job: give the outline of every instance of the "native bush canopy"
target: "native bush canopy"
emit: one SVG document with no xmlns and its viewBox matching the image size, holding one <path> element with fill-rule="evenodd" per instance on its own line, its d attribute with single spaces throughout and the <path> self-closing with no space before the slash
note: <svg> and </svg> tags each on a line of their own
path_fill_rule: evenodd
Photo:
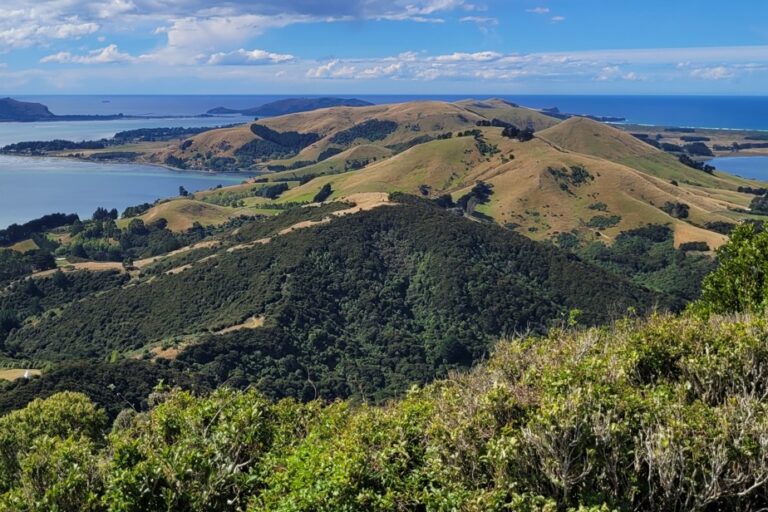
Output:
<svg viewBox="0 0 768 512">
<path fill-rule="evenodd" d="M 734 319 L 658 316 L 649 320 L 627 319 L 613 325 L 580 331 L 557 329 L 544 336 L 499 343 L 491 359 L 474 370 L 412 391 L 385 406 L 321 402 L 269 401 L 255 390 L 237 391 L 225 388 L 204 396 L 160 387 L 149 398 L 149 412 L 122 411 L 110 428 L 103 412 L 80 393 L 57 394 L 0 418 L 0 435 L 4 448 L 0 462 L 0 510 L 304 510 L 388 511 L 393 510 L 576 510 L 757 510 L 768 501 L 768 416 L 764 399 L 768 385 L 763 369 L 768 359 L 768 326 L 762 317 Z"/>
<path fill-rule="evenodd" d="M 375 209 L 274 238 L 269 244 L 254 244 L 250 249 L 221 253 L 178 274 L 157 273 L 151 283 L 134 286 L 116 286 L 69 303 L 54 315 L 44 315 L 12 331 L 5 341 L 5 351 L 10 358 L 58 361 L 107 358 L 114 351 L 123 354 L 173 337 L 190 336 L 197 340 L 174 361 L 174 368 L 195 373 L 212 387 L 226 382 L 243 387 L 253 383 L 272 397 L 293 396 L 303 399 L 355 396 L 382 399 L 484 358 L 498 337 L 531 330 L 540 332 L 563 320 L 571 309 L 581 309 L 583 323 L 594 324 L 622 316 L 628 308 L 645 309 L 674 306 L 676 302 L 603 271 L 553 247 L 539 244 L 505 229 L 461 219 L 424 201 L 405 198 L 412 203 Z M 261 239 L 291 219 L 289 211 L 266 224 L 255 222 L 240 227 L 235 241 L 242 244 Z M 253 317 L 265 317 L 265 327 L 213 334 Z M 298 208 L 295 215 L 311 213 L 311 209 Z"/>
</svg>

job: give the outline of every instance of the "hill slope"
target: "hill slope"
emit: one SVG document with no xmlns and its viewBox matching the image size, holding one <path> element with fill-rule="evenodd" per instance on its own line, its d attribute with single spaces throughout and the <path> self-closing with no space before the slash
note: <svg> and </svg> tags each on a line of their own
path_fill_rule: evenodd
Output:
<svg viewBox="0 0 768 512">
<path fill-rule="evenodd" d="M 573 117 L 555 126 L 539 132 L 537 136 L 565 150 L 585 154 L 610 160 L 614 160 L 636 156 L 646 156 L 662 152 L 627 133 L 599 122 L 582 117 Z"/>
<path fill-rule="evenodd" d="M 146 225 L 162 219 L 166 219 L 168 230 L 180 232 L 190 229 L 196 223 L 206 226 L 223 224 L 226 220 L 238 216 L 238 211 L 199 201 L 187 199 L 177 199 L 161 203 L 149 209 L 146 213 L 138 216 Z"/>
<path fill-rule="evenodd" d="M 512 124 L 520 128 L 530 127 L 537 131 L 551 127 L 559 123 L 559 119 L 549 116 L 538 111 L 518 106 L 499 99 L 491 99 L 482 101 L 470 100 L 466 100 L 455 103 L 466 109 L 487 119 L 498 119 Z"/>
<path fill-rule="evenodd" d="M 427 193 L 432 198 L 448 192 L 456 200 L 468 193 L 478 180 L 494 187 L 489 200 L 477 206 L 477 211 L 490 216 L 499 223 L 517 226 L 522 233 L 537 239 L 551 239 L 563 233 L 572 233 L 584 240 L 602 240 L 610 243 L 620 232 L 650 223 L 672 225 L 677 245 L 691 241 L 705 241 L 711 249 L 717 247 L 727 238 L 720 233 L 708 230 L 707 225 L 717 223 L 733 223 L 747 216 L 741 213 L 753 196 L 737 192 L 738 187 L 750 184 L 740 178 L 720 173 L 708 173 L 683 165 L 675 158 L 615 128 L 584 118 L 572 118 L 540 132 L 528 143 L 501 137 L 501 128 L 483 127 L 478 137 L 459 137 L 423 143 L 390 158 L 369 163 L 364 169 L 318 178 L 286 193 L 281 200 L 296 201 L 311 199 L 323 185 L 329 184 L 337 197 L 361 191 L 402 191 L 413 194 Z M 677 205 L 686 210 L 681 213 L 676 210 Z"/>
<path fill-rule="evenodd" d="M 583 244 L 598 240 L 610 244 L 620 233 L 652 223 L 672 226 L 676 246 L 698 241 L 711 250 L 724 243 L 729 226 L 753 216 L 748 211 L 753 195 L 739 191 L 740 187 L 762 188 L 762 184 L 721 173 L 699 170 L 617 128 L 579 116 L 562 121 L 497 99 L 451 103 L 431 101 L 357 107 L 337 107 L 268 118 L 255 123 L 206 132 L 154 152 L 149 160 L 188 167 L 227 170 L 254 168 L 266 173 L 259 180 L 287 182 L 290 189 L 267 199 L 248 184 L 200 194 L 198 198 L 218 205 L 250 208 L 253 213 L 264 213 L 263 207 L 297 202 L 310 203 L 324 187 L 331 187 L 331 200 L 360 192 L 403 192 L 433 198 L 448 194 L 457 202 L 481 180 L 492 188 L 491 196 L 478 203 L 473 201 L 466 214 L 489 217 L 534 239 L 547 240 L 574 236 Z M 538 130 L 533 140 L 523 142 L 504 128 L 509 125 Z"/>
<path fill-rule="evenodd" d="M 384 206 L 301 230 L 278 228 L 284 234 L 265 239 L 264 223 L 242 225 L 228 246 L 199 260 L 188 258 L 178 271 L 155 275 L 150 281 L 97 294 L 70 305 L 59 314 L 28 323 L 11 334 L 5 344 L 15 358 L 61 359 L 104 356 L 114 350 L 121 354 L 186 336 L 193 343 L 177 357 L 177 363 L 217 384 L 232 378 L 238 383 L 256 382 L 271 395 L 309 397 L 316 392 L 328 397 L 360 394 L 382 397 L 481 358 L 499 335 L 532 329 L 539 330 L 563 318 L 571 308 L 581 309 L 586 322 L 600 322 L 622 313 L 627 307 L 648 308 L 660 297 L 556 250 L 536 243 L 501 228 L 461 219 L 435 207 L 419 203 Z M 264 328 L 227 330 L 255 317 L 263 319 Z M 279 216 L 269 223 L 285 223 Z"/>
<path fill-rule="evenodd" d="M 515 119 L 523 128 L 532 122 L 537 127 L 550 126 L 558 121 L 534 111 L 517 107 L 504 103 L 494 103 L 486 113 L 476 107 L 474 111 L 459 104 L 432 101 L 423 101 L 386 105 L 326 108 L 259 120 L 257 124 L 281 133 L 291 132 L 314 134 L 315 140 L 300 147 L 277 147 L 264 143 L 264 137 L 254 132 L 249 125 L 210 132 L 169 147 L 153 156 L 154 161 L 165 161 L 170 155 L 183 161 L 191 168 L 212 168 L 211 159 L 222 158 L 232 159 L 229 165 L 242 167 L 263 164 L 288 164 L 296 162 L 318 162 L 331 152 L 339 152 L 361 144 L 374 144 L 398 152 L 417 144 L 430 141 L 449 132 L 474 128 L 478 121 L 490 121 L 496 115 L 510 120 Z"/>
</svg>

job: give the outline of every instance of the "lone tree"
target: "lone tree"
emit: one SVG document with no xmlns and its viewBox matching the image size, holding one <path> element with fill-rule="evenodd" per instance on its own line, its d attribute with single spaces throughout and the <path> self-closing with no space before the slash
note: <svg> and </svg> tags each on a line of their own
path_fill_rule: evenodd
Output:
<svg viewBox="0 0 768 512">
<path fill-rule="evenodd" d="M 92 220 L 97 221 L 104 221 L 112 219 L 110 213 L 106 208 L 98 207 L 95 211 L 92 216 Z"/>
<path fill-rule="evenodd" d="M 528 127 L 523 130 L 521 130 L 517 136 L 517 139 L 521 142 L 526 142 L 532 140 L 534 137 L 534 131 L 532 128 Z"/>
<path fill-rule="evenodd" d="M 331 185 L 327 182 L 314 197 L 312 201 L 318 203 L 324 201 L 330 197 L 333 193 Z"/>
</svg>

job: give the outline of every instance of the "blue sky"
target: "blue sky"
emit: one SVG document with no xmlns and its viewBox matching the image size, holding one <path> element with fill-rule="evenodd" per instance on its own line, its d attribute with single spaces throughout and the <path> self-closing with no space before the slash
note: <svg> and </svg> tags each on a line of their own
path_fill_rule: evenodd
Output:
<svg viewBox="0 0 768 512">
<path fill-rule="evenodd" d="M 768 2 L 753 0 L 541 0 L 235 0 L 214 3 L 203 0 L 4 0 L 0 20 L 0 94 L 172 93 L 413 94 L 766 94 L 768 90 Z"/>
</svg>

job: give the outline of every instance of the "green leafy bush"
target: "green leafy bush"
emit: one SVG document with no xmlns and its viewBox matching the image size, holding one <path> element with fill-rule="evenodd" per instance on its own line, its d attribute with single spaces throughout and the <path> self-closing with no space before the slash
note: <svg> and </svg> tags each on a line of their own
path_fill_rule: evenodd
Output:
<svg viewBox="0 0 768 512">
<path fill-rule="evenodd" d="M 621 222 L 621 216 L 615 215 L 596 215 L 591 218 L 587 223 L 587 227 L 599 229 L 607 229 L 613 227 L 617 225 Z"/>
<path fill-rule="evenodd" d="M 349 128 L 338 132 L 332 136 L 329 142 L 346 146 L 358 139 L 365 139 L 372 142 L 384 139 L 398 128 L 398 124 L 394 121 L 384 120 L 372 119 L 356 125 Z"/>
<path fill-rule="evenodd" d="M 612 325 L 578 331 L 554 329 L 546 336 L 520 338 L 498 344 L 492 356 L 478 368 L 409 392 L 381 407 L 349 402 L 271 402 L 254 390 L 223 389 L 201 396 L 163 387 L 153 393 L 149 412 L 123 412 L 108 432 L 103 415 L 80 394 L 57 395 L 0 418 L 0 438 L 3 446 L 0 479 L 0 510 L 197 510 L 308 511 L 475 510 L 480 511 L 757 510 L 768 498 L 764 482 L 768 477 L 768 406 L 768 384 L 761 376 L 768 361 L 768 324 L 762 316 L 734 318 L 656 315 L 647 320 L 625 319 Z"/>
<path fill-rule="evenodd" d="M 768 232 L 758 229 L 753 223 L 744 223 L 732 230 L 729 242 L 717 250 L 718 267 L 716 271 L 706 277 L 703 284 L 702 298 L 696 306 L 697 310 L 714 313 L 764 312 L 766 304 L 766 293 L 768 269 Z"/>
</svg>

